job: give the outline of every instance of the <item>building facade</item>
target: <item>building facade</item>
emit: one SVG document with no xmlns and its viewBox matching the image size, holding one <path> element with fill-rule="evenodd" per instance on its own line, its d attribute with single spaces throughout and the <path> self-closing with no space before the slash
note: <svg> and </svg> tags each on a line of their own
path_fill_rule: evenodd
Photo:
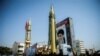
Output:
<svg viewBox="0 0 100 56">
<path fill-rule="evenodd" d="M 72 18 L 71 17 L 67 17 L 67 18 L 56 24 L 57 35 L 57 39 L 59 37 L 59 33 L 61 33 L 63 36 L 63 41 L 64 39 L 63 43 L 64 42 L 68 45 L 69 45 L 73 48 L 75 48 L 75 39 L 73 25 Z M 60 38 L 60 40 L 61 40 L 61 39 Z"/>
<path fill-rule="evenodd" d="M 14 42 L 12 49 L 13 53 L 14 56 L 22 56 L 24 52 L 25 44 L 20 42 Z"/>
<path fill-rule="evenodd" d="M 82 54 L 85 54 L 84 42 L 79 40 L 76 40 L 76 52 L 78 56 Z"/>
</svg>

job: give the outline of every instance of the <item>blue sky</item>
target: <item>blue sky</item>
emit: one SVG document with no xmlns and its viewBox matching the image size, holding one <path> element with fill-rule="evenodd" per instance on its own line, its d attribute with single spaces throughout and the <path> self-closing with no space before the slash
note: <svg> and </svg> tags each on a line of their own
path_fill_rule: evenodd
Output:
<svg viewBox="0 0 100 56">
<path fill-rule="evenodd" d="M 53 3 L 55 12 L 56 20 L 56 22 L 59 22 L 67 17 L 69 17 L 73 18 L 73 22 L 75 35 L 75 39 L 79 39 L 85 42 L 84 43 L 85 48 L 92 48 L 93 46 L 97 49 L 100 49 L 100 22 L 99 24 L 100 20 L 100 1 L 98 0 L 52 0 L 54 2 L 51 2 L 51 0 L 2 0 L 1 2 L 0 0 L 0 45 L 4 45 L 7 46 L 12 47 L 12 44 L 16 41 L 20 42 L 24 42 L 25 38 L 25 22 L 30 18 L 31 18 L 32 24 L 32 35 L 31 39 L 32 43 L 33 44 L 37 42 L 48 41 L 48 21 L 49 17 L 48 19 L 51 4 Z"/>
</svg>

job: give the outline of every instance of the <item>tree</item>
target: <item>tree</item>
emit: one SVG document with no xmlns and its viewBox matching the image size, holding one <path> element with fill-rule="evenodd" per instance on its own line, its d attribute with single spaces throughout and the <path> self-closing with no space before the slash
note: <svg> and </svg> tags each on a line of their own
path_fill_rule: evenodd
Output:
<svg viewBox="0 0 100 56">
<path fill-rule="evenodd" d="M 11 55 L 12 53 L 12 52 L 11 48 L 2 46 L 0 46 L 0 54 L 3 55 Z"/>
</svg>

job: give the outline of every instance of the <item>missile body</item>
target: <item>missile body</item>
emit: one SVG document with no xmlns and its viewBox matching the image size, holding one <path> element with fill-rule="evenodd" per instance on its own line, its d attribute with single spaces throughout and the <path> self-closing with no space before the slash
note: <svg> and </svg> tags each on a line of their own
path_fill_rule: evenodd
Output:
<svg viewBox="0 0 100 56">
<path fill-rule="evenodd" d="M 25 36 L 26 34 L 25 39 L 25 48 L 29 48 L 30 47 L 31 39 L 31 21 L 29 19 L 26 23 L 25 28 L 26 32 Z"/>
<path fill-rule="evenodd" d="M 51 47 L 51 52 L 52 54 L 56 53 L 56 25 L 54 12 L 53 6 L 51 6 L 51 8 L 49 16 L 49 44 Z"/>
</svg>

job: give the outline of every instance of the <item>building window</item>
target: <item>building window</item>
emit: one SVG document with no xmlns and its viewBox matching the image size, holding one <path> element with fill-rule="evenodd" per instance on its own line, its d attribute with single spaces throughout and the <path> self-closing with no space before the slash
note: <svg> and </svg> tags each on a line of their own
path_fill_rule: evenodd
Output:
<svg viewBox="0 0 100 56">
<path fill-rule="evenodd" d="M 24 47 L 19 45 L 18 48 L 22 48 Z"/>
<path fill-rule="evenodd" d="M 18 50 L 18 52 L 24 52 L 22 50 Z"/>
</svg>

